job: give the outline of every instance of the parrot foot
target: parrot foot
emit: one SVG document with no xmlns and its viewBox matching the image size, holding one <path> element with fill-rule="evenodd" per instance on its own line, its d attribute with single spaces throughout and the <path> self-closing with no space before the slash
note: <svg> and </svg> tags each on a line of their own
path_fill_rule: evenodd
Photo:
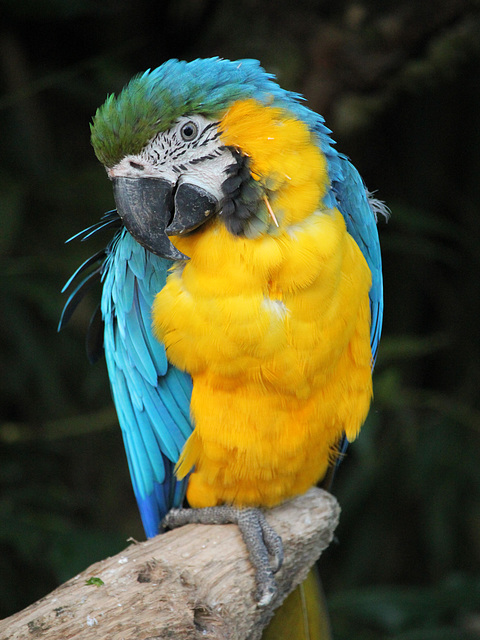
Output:
<svg viewBox="0 0 480 640">
<path fill-rule="evenodd" d="M 248 551 L 250 560 L 254 568 L 256 577 L 258 606 L 263 607 L 270 604 L 277 592 L 277 585 L 273 575 L 281 568 L 283 561 L 283 547 L 281 538 L 268 523 L 262 510 L 255 508 L 249 508 L 241 509 L 226 505 L 225 506 L 209 507 L 198 509 L 172 509 L 165 517 L 162 523 L 162 527 L 172 529 L 188 524 L 237 524 Z"/>
</svg>

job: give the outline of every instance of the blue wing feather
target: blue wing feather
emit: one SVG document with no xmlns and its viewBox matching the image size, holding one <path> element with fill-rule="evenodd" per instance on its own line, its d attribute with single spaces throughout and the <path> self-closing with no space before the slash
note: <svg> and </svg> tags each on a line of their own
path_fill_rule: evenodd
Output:
<svg viewBox="0 0 480 640">
<path fill-rule="evenodd" d="M 168 363 L 163 345 L 156 340 L 152 333 L 150 313 L 154 297 L 165 284 L 168 268 L 171 263 L 145 251 L 125 230 L 121 230 L 111 244 L 104 268 L 102 303 L 102 313 L 105 325 L 104 347 L 114 400 L 124 440 L 134 490 L 147 536 L 152 537 L 158 533 L 161 520 L 169 509 L 182 503 L 187 480 L 176 481 L 173 470 L 184 444 L 193 430 L 189 415 L 192 384 L 189 375 L 176 369 Z"/>
<path fill-rule="evenodd" d="M 326 154 L 330 172 L 332 189 L 330 197 L 334 197 L 333 205 L 337 207 L 345 218 L 347 230 L 357 243 L 370 268 L 372 279 L 372 285 L 369 293 L 371 316 L 370 340 L 372 353 L 372 369 L 375 363 L 382 329 L 383 315 L 383 284 L 380 245 L 377 227 L 377 211 L 388 216 L 388 210 L 380 201 L 372 201 L 360 175 L 356 169 L 345 156 L 336 152 L 331 148 Z M 322 483 L 325 489 L 330 490 L 336 470 L 341 462 L 348 446 L 348 441 L 345 435 L 338 444 L 338 456 L 335 464 L 333 464 Z M 326 201 L 327 206 L 332 206 L 332 202 Z"/>
<path fill-rule="evenodd" d="M 339 154 L 340 166 L 340 172 L 332 181 L 332 188 L 336 196 L 338 208 L 345 218 L 348 231 L 356 241 L 364 256 L 370 269 L 372 277 L 372 285 L 369 293 L 371 313 L 371 341 L 373 365 L 375 361 L 382 329 L 383 313 L 383 290 L 382 267 L 379 238 L 377 229 L 376 210 L 380 211 L 386 215 L 388 210 L 377 201 L 372 207 L 368 192 L 358 172 L 345 156 Z"/>
<path fill-rule="evenodd" d="M 144 317 L 142 317 L 137 298 L 134 305 L 128 314 L 127 319 L 124 338 L 125 342 L 125 347 L 129 355 L 130 363 L 138 372 L 142 378 L 152 386 L 156 386 L 158 377 L 157 372 L 152 356 L 146 335 L 147 330 L 143 323 Z"/>
<path fill-rule="evenodd" d="M 139 315 L 144 318 L 149 317 L 151 310 L 151 306 L 149 305 L 143 292 L 143 288 L 140 284 L 137 291 L 138 297 Z M 163 357 L 152 358 L 152 362 L 156 370 L 157 376 L 163 376 L 166 374 L 168 367 L 168 363 L 165 352 L 163 352 Z M 146 346 L 150 353 L 157 351 L 157 340 L 151 331 L 144 331 L 143 334 L 146 342 Z M 183 374 L 179 377 L 183 379 Z"/>
</svg>

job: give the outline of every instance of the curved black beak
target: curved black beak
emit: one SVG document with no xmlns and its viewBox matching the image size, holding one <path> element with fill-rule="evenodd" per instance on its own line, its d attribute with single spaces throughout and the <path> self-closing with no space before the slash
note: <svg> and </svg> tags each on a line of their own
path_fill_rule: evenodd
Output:
<svg viewBox="0 0 480 640">
<path fill-rule="evenodd" d="M 169 239 L 167 235 L 181 235 L 194 230 L 214 214 L 218 209 L 218 200 L 202 188 L 186 183 L 177 186 L 162 178 L 145 178 L 115 177 L 113 181 L 114 195 L 118 213 L 129 232 L 144 247 L 155 254 L 171 260 L 187 260 L 188 256 L 176 249 Z"/>
</svg>

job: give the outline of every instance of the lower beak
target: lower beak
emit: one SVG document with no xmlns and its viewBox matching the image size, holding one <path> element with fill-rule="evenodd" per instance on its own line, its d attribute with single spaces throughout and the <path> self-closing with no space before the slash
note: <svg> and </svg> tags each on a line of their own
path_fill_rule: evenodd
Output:
<svg viewBox="0 0 480 640">
<path fill-rule="evenodd" d="M 218 209 L 218 200 L 202 188 L 186 183 L 177 186 L 162 178 L 142 178 L 118 177 L 113 179 L 114 195 L 118 213 L 127 229 L 138 242 L 152 253 L 171 260 L 185 260 L 189 257 L 180 252 L 169 240 L 168 235 L 183 235 L 196 229 L 214 214 Z"/>
</svg>

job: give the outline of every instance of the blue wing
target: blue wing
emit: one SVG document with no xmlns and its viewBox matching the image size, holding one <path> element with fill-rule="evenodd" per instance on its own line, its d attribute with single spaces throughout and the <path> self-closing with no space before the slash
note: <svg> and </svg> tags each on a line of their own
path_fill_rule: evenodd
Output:
<svg viewBox="0 0 480 640">
<path fill-rule="evenodd" d="M 153 337 L 151 325 L 151 309 L 155 295 L 163 288 L 171 263 L 148 252 L 136 242 L 126 230 L 122 229 L 111 243 L 103 272 L 103 287 L 101 309 L 105 327 L 104 348 L 113 397 L 122 431 L 134 491 L 147 537 L 153 537 L 158 533 L 161 520 L 171 507 L 182 505 L 187 480 L 179 481 L 175 479 L 173 470 L 182 449 L 192 430 L 190 418 L 191 377 L 168 363 L 164 346 Z"/>
<path fill-rule="evenodd" d="M 73 285 L 73 290 L 66 302 L 59 324 L 59 330 L 63 328 L 88 290 L 99 280 L 103 281 L 101 308 L 103 323 L 98 321 L 99 314 L 95 313 L 90 326 L 87 347 L 89 359 L 95 361 L 104 349 L 116 409 L 123 436 L 134 491 L 147 537 L 153 537 L 158 533 L 162 518 L 172 507 L 181 505 L 185 492 L 187 479 L 176 481 L 174 474 L 174 467 L 185 443 L 193 430 L 190 419 L 191 377 L 168 363 L 164 346 L 154 338 L 151 326 L 151 309 L 155 295 L 163 288 L 171 263 L 148 252 L 140 246 L 124 228 L 120 228 L 106 250 L 99 252 L 84 262 L 67 282 L 63 291 Z M 104 215 L 100 222 L 72 237 L 84 240 L 102 230 L 122 227 L 117 212 L 113 210 Z"/>
<path fill-rule="evenodd" d="M 332 187 L 336 197 L 338 207 L 346 221 L 347 230 L 357 243 L 363 254 L 371 271 L 372 277 L 372 285 L 369 293 L 371 313 L 371 329 L 372 367 L 375 362 L 382 330 L 383 314 L 383 285 L 381 256 L 379 238 L 377 228 L 377 213 L 388 214 L 388 209 L 380 202 L 371 198 L 358 172 L 345 156 L 339 154 L 340 172 L 332 182 Z"/>
<path fill-rule="evenodd" d="M 388 210 L 383 203 L 371 198 L 358 172 L 345 156 L 329 151 L 333 158 L 329 158 L 330 171 L 334 174 L 332 181 L 332 190 L 336 205 L 346 220 L 347 230 L 357 243 L 365 258 L 372 274 L 372 285 L 369 293 L 371 316 L 371 329 L 370 338 L 372 353 L 372 369 L 375 363 L 381 334 L 383 317 L 383 284 L 380 246 L 377 228 L 377 212 L 388 216 Z M 330 490 L 335 473 L 345 453 L 349 443 L 345 434 L 338 445 L 338 455 L 336 463 L 331 466 L 322 484 L 325 489 Z"/>
</svg>

